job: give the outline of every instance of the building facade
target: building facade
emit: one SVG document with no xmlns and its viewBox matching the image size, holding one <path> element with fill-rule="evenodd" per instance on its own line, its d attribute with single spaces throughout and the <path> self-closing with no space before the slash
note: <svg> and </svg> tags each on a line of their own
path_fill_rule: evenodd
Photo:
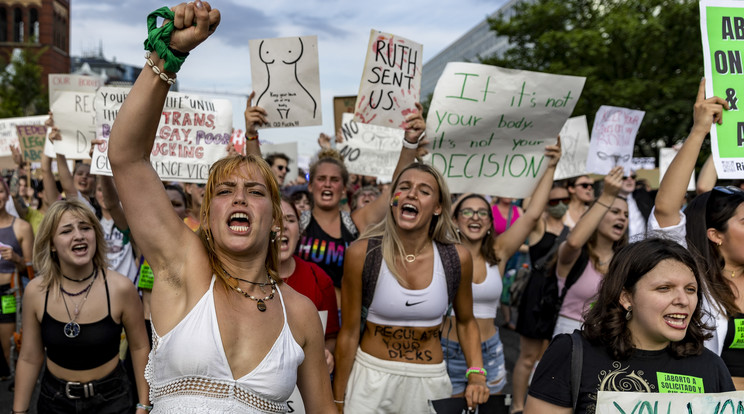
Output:
<svg viewBox="0 0 744 414">
<path fill-rule="evenodd" d="M 49 73 L 69 73 L 70 67 L 69 41 L 70 37 L 70 0 L 0 0 L 0 60 L 6 63 L 9 61 L 14 49 L 21 48 L 32 48 L 40 51 L 45 50 L 38 63 L 43 67 L 42 80 L 46 86 Z"/>
</svg>

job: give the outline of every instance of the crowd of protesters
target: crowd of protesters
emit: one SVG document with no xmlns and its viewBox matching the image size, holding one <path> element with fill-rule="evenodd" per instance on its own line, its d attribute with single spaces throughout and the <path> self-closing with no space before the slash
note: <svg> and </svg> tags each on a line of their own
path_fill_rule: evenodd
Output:
<svg viewBox="0 0 744 414">
<path fill-rule="evenodd" d="M 520 337 L 520 353 L 513 372 L 511 413 L 595 412 L 598 391 L 682 392 L 671 378 L 694 377 L 705 393 L 744 389 L 744 304 L 744 192 L 739 186 L 716 186 L 715 172 L 706 163 L 695 198 L 687 204 L 686 189 L 705 138 L 714 123 L 723 123 L 727 102 L 717 97 L 706 98 L 702 81 L 694 107 L 694 126 L 655 194 L 634 173 L 615 166 L 605 177 L 584 175 L 554 182 L 561 142 L 545 147 L 546 169 L 528 200 L 500 197 L 498 187 L 481 194 L 451 194 L 442 173 L 420 161 L 425 123 L 420 105 L 406 117 L 404 142 L 391 184 L 351 174 L 325 134 L 318 141 L 321 148 L 308 169 L 291 182 L 286 178 L 295 161 L 280 153 L 261 154 L 258 131 L 267 122 L 266 111 L 249 98 L 245 112 L 246 156 L 229 149 L 212 167 L 206 184 L 162 182 L 148 160 L 170 84 L 145 66 L 119 112 L 108 145 L 113 177 L 91 176 L 89 165 L 78 161 L 71 172 L 63 155 L 56 156 L 59 183 L 52 172 L 53 160 L 44 156 L 37 181 L 14 150 L 17 167 L 0 186 L 0 293 L 4 295 L 0 327 L 4 364 L 15 367 L 13 413 L 28 413 L 34 403 L 38 412 L 186 413 L 191 412 L 288 412 L 287 401 L 297 386 L 308 413 L 430 413 L 433 399 L 462 398 L 471 409 L 504 392 L 508 374 L 499 329 L 515 329 Z M 168 50 L 184 56 L 215 32 L 221 16 L 204 1 L 177 5 Z M 16 360 L 9 356 L 17 306 L 10 306 L 11 290 L 22 288 L 22 348 Z M 517 292 L 504 282 L 521 267 L 520 253 L 528 258 L 526 280 Z M 152 54 L 151 65 L 162 67 L 169 58 Z M 50 140 L 61 138 L 49 117 Z M 546 314 L 545 292 L 556 297 Z M 31 399 L 40 376 L 38 402 Z M 520 296 L 515 307 L 506 293 Z"/>
</svg>

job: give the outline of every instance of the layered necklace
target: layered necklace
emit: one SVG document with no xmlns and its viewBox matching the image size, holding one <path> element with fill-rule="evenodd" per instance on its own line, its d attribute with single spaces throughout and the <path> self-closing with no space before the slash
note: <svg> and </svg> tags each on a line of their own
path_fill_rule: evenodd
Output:
<svg viewBox="0 0 744 414">
<path fill-rule="evenodd" d="M 92 286 L 97 278 L 97 269 L 94 265 L 93 271 L 90 276 L 80 280 L 72 279 L 63 275 L 66 279 L 76 281 L 84 281 L 92 278 L 91 282 L 82 290 L 76 293 L 67 292 L 60 284 L 60 290 L 62 294 L 63 301 L 68 317 L 70 320 L 64 327 L 64 333 L 67 338 L 74 338 L 79 335 L 81 330 L 80 326 L 76 321 L 81 310 L 92 290 Z M 73 314 L 71 314 L 65 296 L 70 296 L 72 301 L 75 306 L 73 310 Z M 72 297 L 79 296 L 85 294 L 83 298 L 79 303 L 75 303 L 72 299 Z"/>
<path fill-rule="evenodd" d="M 222 270 L 232 279 L 236 280 L 235 287 L 228 283 L 229 287 L 247 298 L 256 301 L 257 309 L 261 312 L 265 312 L 267 308 L 265 302 L 266 301 L 273 299 L 276 292 L 276 282 L 266 274 L 267 282 L 255 282 L 239 278 L 232 275 L 223 267 Z M 271 291 L 269 295 L 263 298 L 257 298 L 242 290 L 238 284 L 238 281 L 240 281 L 258 286 L 265 295 L 266 291 L 264 289 L 265 286 L 271 286 Z"/>
</svg>

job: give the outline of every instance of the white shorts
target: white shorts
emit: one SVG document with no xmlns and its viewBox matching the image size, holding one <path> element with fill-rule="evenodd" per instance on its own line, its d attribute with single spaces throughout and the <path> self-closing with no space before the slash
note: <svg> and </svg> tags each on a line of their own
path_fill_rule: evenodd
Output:
<svg viewBox="0 0 744 414">
<path fill-rule="evenodd" d="M 425 414 L 436 413 L 430 407 L 429 400 L 448 398 L 452 395 L 452 388 L 446 368 L 445 361 L 438 364 L 417 364 L 379 359 L 364 352 L 358 347 L 350 377 L 347 384 L 344 408 L 345 412 L 357 414 L 376 413 L 388 413 Z"/>
</svg>

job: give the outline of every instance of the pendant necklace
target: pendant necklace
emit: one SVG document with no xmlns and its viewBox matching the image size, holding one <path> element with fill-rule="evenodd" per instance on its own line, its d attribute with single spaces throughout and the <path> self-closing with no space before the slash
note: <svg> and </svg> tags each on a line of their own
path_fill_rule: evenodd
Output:
<svg viewBox="0 0 744 414">
<path fill-rule="evenodd" d="M 64 327 L 63 331 L 66 337 L 70 338 L 74 338 L 79 335 L 81 330 L 80 325 L 76 321 L 79 314 L 90 293 L 92 285 L 95 282 L 96 278 L 95 276 L 91 282 L 85 290 L 87 292 L 83 298 L 79 305 L 75 303 L 74 318 L 70 313 L 66 300 L 65 295 L 62 295 L 63 301 L 68 317 L 71 320 Z M 61 292 L 68 294 L 63 290 L 60 285 Z"/>
<path fill-rule="evenodd" d="M 268 282 L 262 283 L 250 281 L 243 279 L 237 278 L 233 276 L 223 268 L 223 270 L 228 276 L 236 281 L 236 286 L 232 286 L 231 284 L 228 284 L 231 288 L 244 296 L 249 299 L 256 301 L 257 309 L 261 312 L 265 312 L 267 308 L 265 302 L 266 301 L 273 299 L 276 292 L 276 282 L 267 275 Z M 237 286 L 237 281 L 241 281 L 255 285 L 259 286 L 264 294 L 263 286 L 271 285 L 271 293 L 267 296 L 262 299 L 261 298 L 257 298 L 242 290 L 238 284 Z"/>
<path fill-rule="evenodd" d="M 415 254 L 409 254 L 405 255 L 405 261 L 409 263 L 413 263 L 416 259 L 416 257 L 422 253 L 427 246 L 429 246 L 429 243 L 427 243 Z"/>
</svg>

